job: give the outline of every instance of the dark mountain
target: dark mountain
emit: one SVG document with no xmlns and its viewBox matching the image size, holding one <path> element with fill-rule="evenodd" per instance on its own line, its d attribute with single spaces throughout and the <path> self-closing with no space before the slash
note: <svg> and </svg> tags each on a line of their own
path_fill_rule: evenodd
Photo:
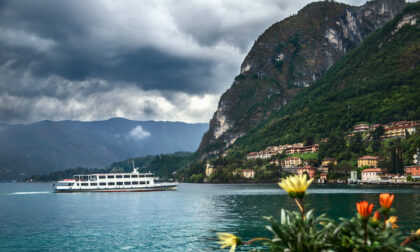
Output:
<svg viewBox="0 0 420 252">
<path fill-rule="evenodd" d="M 267 146 L 303 141 L 308 137 L 318 139 L 329 136 L 333 132 L 339 132 L 343 133 L 351 129 L 357 122 L 384 123 L 402 120 L 420 120 L 420 3 L 413 3 L 408 5 L 403 12 L 399 14 L 390 22 L 367 38 L 359 47 L 349 53 L 336 63 L 315 83 L 301 92 L 290 102 L 274 115 L 249 132 L 245 137 L 238 139 L 231 150 L 229 155 L 239 157 L 250 151 L 260 150 Z"/>
<path fill-rule="evenodd" d="M 44 121 L 27 125 L 1 125 L 0 132 L 0 180 L 20 179 L 35 174 L 45 174 L 53 171 L 77 167 L 102 167 L 126 158 L 165 153 L 171 153 L 177 151 L 192 151 L 196 149 L 203 134 L 208 127 L 207 123 L 191 124 L 175 122 L 133 121 L 121 118 L 115 118 L 104 121 L 85 122 L 75 121 Z"/>
<path fill-rule="evenodd" d="M 406 4 L 404 0 L 375 0 L 358 7 L 327 1 L 311 3 L 301 10 L 295 15 L 273 25 L 259 37 L 246 57 L 241 67 L 241 74 L 236 77 L 234 83 L 222 96 L 219 102 L 218 108 L 210 122 L 209 131 L 204 135 L 198 151 L 203 155 L 211 153 L 216 154 L 230 146 L 238 139 L 291 101 L 294 96 L 319 79 L 334 63 L 351 50 L 357 47 L 371 33 L 389 21 L 404 8 Z"/>
</svg>

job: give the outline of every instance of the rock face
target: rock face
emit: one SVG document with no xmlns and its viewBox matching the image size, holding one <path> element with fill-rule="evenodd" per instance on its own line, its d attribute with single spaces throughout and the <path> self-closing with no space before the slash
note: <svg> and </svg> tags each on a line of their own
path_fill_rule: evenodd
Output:
<svg viewBox="0 0 420 252">
<path fill-rule="evenodd" d="M 203 156 L 210 154 L 218 154 L 231 145 L 239 138 L 290 101 L 297 93 L 317 80 L 334 63 L 350 50 L 358 46 L 371 33 L 389 21 L 397 14 L 402 11 L 406 4 L 404 0 L 378 0 L 369 2 L 362 6 L 358 7 L 332 2 L 318 2 L 309 4 L 295 15 L 273 25 L 260 36 L 245 59 L 241 66 L 241 71 L 231 86 L 222 96 L 218 104 L 218 108 L 210 122 L 210 128 L 203 137 L 198 150 Z"/>
</svg>

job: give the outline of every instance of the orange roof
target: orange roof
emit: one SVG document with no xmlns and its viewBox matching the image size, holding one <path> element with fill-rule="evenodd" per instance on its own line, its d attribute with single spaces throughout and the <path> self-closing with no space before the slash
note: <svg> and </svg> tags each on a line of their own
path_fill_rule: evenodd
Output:
<svg viewBox="0 0 420 252">
<path fill-rule="evenodd" d="M 371 168 L 367 169 L 365 169 L 361 172 L 363 173 L 364 172 L 382 172 L 384 171 L 380 168 Z"/>
<path fill-rule="evenodd" d="M 360 160 L 364 160 L 375 159 L 375 160 L 379 158 L 376 156 L 364 156 L 360 158 L 357 159 Z"/>
</svg>

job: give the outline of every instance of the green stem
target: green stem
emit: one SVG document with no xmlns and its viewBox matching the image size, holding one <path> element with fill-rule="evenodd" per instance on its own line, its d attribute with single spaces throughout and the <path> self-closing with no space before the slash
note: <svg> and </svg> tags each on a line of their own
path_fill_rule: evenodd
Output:
<svg viewBox="0 0 420 252">
<path fill-rule="evenodd" d="M 364 243 L 366 247 L 367 245 L 367 223 L 368 222 L 364 221 L 364 232 L 365 230 L 364 235 Z"/>
<path fill-rule="evenodd" d="M 252 239 L 248 241 L 243 243 L 244 244 L 248 245 L 252 243 L 252 242 L 259 241 L 271 241 L 270 239 L 266 238 L 256 238 Z"/>
<path fill-rule="evenodd" d="M 385 231 L 386 227 L 386 221 L 388 218 L 387 214 L 384 212 L 384 226 L 383 228 Z"/>
</svg>

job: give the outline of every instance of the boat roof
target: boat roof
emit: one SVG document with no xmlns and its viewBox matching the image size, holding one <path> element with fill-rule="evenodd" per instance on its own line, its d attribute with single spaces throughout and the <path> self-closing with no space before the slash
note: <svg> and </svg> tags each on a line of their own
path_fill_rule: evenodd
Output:
<svg viewBox="0 0 420 252">
<path fill-rule="evenodd" d="M 144 173 L 102 173 L 86 174 L 76 174 L 72 176 L 83 176 L 100 175 L 134 175 L 139 174 L 137 175 L 150 174 L 154 174 L 151 172 L 148 172 Z"/>
</svg>

